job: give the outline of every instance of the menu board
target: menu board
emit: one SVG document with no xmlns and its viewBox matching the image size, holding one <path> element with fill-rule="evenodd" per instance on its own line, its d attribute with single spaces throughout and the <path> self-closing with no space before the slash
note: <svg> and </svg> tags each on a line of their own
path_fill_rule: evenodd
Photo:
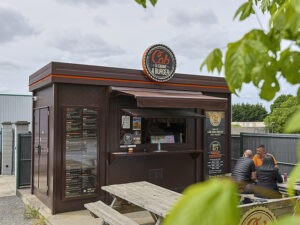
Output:
<svg viewBox="0 0 300 225">
<path fill-rule="evenodd" d="M 74 197 L 93 194 L 96 193 L 96 183 L 97 155 L 97 126 L 98 112 L 96 109 L 84 108 L 66 108 L 65 141 L 65 173 L 66 177 L 65 184 L 65 197 Z"/>
<path fill-rule="evenodd" d="M 225 162 L 225 112 L 215 111 L 206 111 L 206 144 L 207 148 L 206 153 L 206 172 L 208 176 L 214 176 L 226 173 Z"/>
</svg>

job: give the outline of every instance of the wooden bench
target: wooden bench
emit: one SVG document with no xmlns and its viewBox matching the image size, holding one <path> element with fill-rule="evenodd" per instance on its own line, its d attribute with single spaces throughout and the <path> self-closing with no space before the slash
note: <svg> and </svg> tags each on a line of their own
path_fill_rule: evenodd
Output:
<svg viewBox="0 0 300 225">
<path fill-rule="evenodd" d="M 139 224 L 122 214 L 112 208 L 101 201 L 97 201 L 97 202 L 85 204 L 84 206 L 89 210 L 92 215 L 100 218 L 103 219 L 103 223 L 111 225 L 139 225 Z"/>
</svg>

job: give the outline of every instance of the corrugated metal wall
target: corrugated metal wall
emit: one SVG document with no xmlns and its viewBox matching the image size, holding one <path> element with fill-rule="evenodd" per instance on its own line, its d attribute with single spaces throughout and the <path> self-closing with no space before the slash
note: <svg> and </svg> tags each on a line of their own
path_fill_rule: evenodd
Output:
<svg viewBox="0 0 300 225">
<path fill-rule="evenodd" d="M 293 168 L 297 163 L 297 143 L 300 135 L 294 134 L 263 134 L 245 133 L 241 133 L 240 138 L 240 146 L 242 147 L 242 151 L 248 149 L 252 149 L 255 155 L 256 151 L 256 147 L 262 144 L 265 145 L 266 150 L 274 155 L 276 159 L 281 173 L 290 173 Z M 236 157 L 240 155 L 241 150 L 237 148 L 238 137 L 234 136 L 232 138 L 232 164 L 234 164 L 237 158 Z"/>
<path fill-rule="evenodd" d="M 231 168 L 233 169 L 237 160 L 240 158 L 240 135 L 232 135 L 231 138 L 231 146 L 232 150 L 231 153 L 232 161 Z"/>
<path fill-rule="evenodd" d="M 26 121 L 30 122 L 30 126 L 31 128 L 32 112 L 32 97 L 28 95 L 12 95 L 0 94 L 0 124 L 7 121 L 13 123 L 17 121 Z"/>
</svg>

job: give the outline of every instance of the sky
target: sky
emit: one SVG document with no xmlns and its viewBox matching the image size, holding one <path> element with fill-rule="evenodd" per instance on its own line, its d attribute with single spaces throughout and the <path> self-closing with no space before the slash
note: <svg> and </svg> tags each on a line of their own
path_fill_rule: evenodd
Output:
<svg viewBox="0 0 300 225">
<path fill-rule="evenodd" d="M 260 14 L 242 22 L 233 19 L 234 12 L 246 0 L 190 0 L 183 4 L 183 0 L 158 0 L 157 6 L 153 7 L 148 3 L 147 10 L 131 0 L 0 0 L 0 94 L 30 94 L 28 87 L 30 75 L 45 65 L 52 61 L 137 69 L 142 69 L 141 59 L 144 51 L 151 45 L 161 43 L 170 47 L 176 55 L 177 63 L 176 72 L 197 75 L 223 76 L 223 70 L 221 75 L 209 73 L 205 69 L 200 72 L 200 65 L 211 50 L 218 47 L 225 51 L 227 43 L 236 41 L 253 28 L 267 28 L 268 24 L 267 18 Z M 244 86 L 238 96 L 232 95 L 232 103 L 261 103 L 269 110 L 270 103 L 259 99 L 258 91 L 252 84 Z M 281 91 L 276 95 L 285 94 L 296 94 L 296 88 L 281 80 Z"/>
</svg>

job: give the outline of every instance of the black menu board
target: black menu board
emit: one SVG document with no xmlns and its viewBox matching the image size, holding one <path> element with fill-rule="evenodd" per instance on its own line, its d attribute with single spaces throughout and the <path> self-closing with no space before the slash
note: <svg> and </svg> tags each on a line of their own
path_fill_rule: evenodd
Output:
<svg viewBox="0 0 300 225">
<path fill-rule="evenodd" d="M 206 144 L 207 148 L 206 153 L 206 174 L 209 176 L 214 176 L 226 173 L 225 169 L 225 116 L 225 112 L 215 111 L 206 111 Z"/>
<path fill-rule="evenodd" d="M 65 184 L 65 197 L 73 197 L 92 194 L 96 193 L 96 179 L 97 157 L 97 126 L 98 112 L 96 109 L 84 108 L 66 108 L 66 117 L 65 148 L 65 173 L 66 177 Z"/>
</svg>

